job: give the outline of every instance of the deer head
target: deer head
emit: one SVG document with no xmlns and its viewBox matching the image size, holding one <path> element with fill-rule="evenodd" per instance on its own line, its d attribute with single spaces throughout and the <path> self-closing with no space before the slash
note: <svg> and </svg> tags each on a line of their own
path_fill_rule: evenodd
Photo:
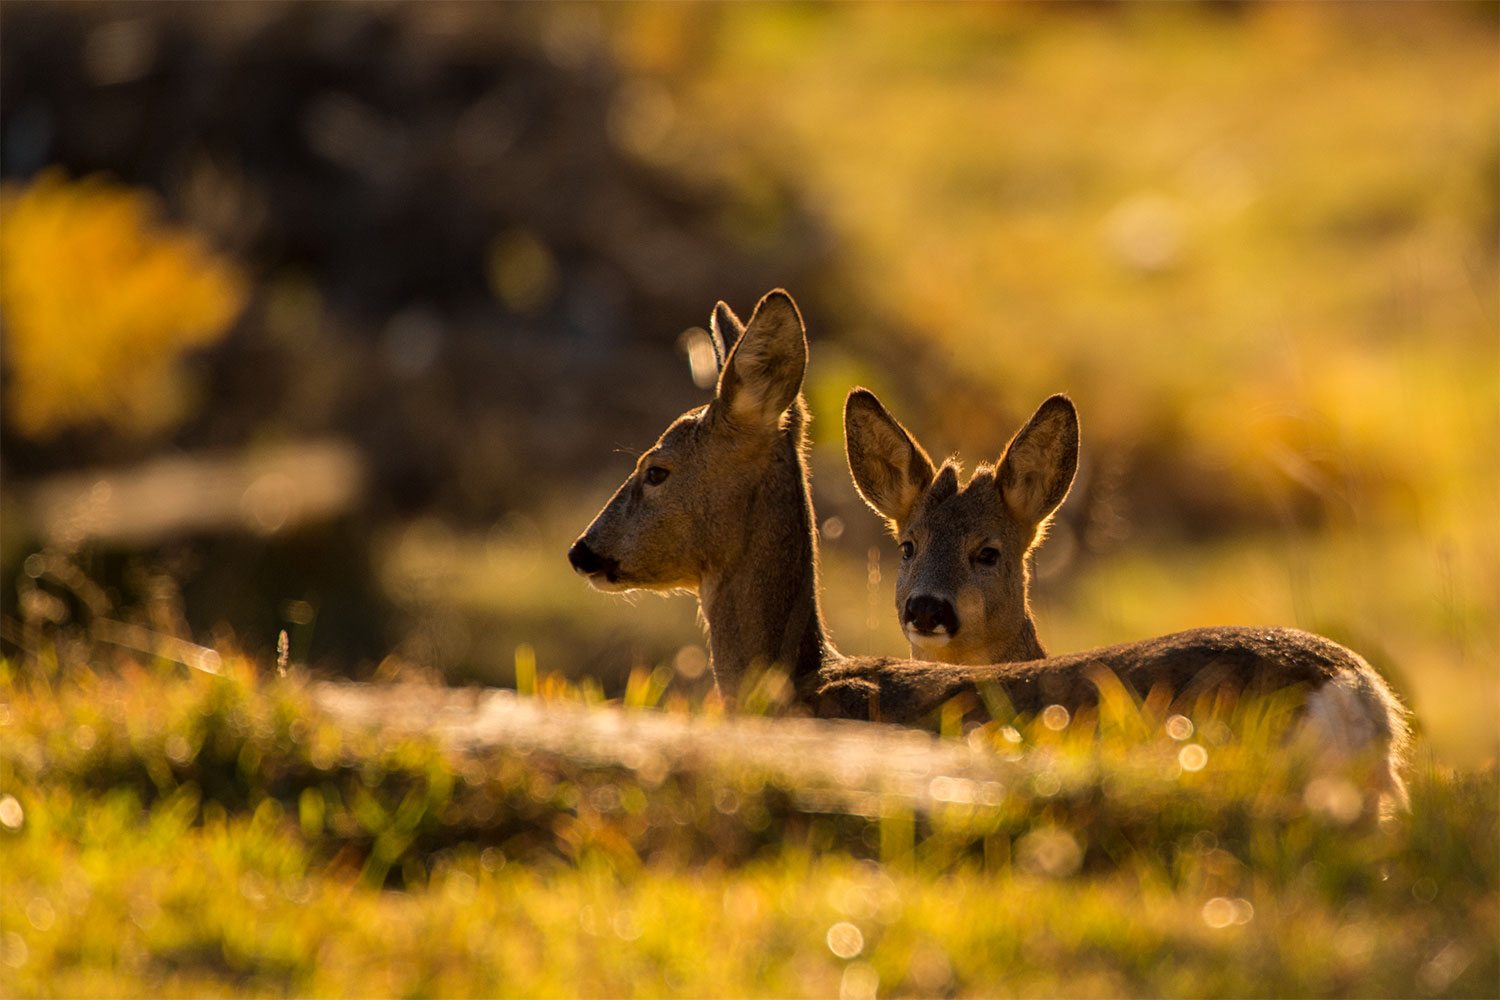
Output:
<svg viewBox="0 0 1500 1000">
<path fill-rule="evenodd" d="M 1079 437 L 1076 409 L 1065 395 L 1049 397 L 1014 436 L 996 466 L 981 466 L 967 483 L 960 486 L 957 462 L 950 460 L 937 467 L 917 441 L 867 389 L 852 390 L 845 407 L 846 446 L 852 475 L 862 497 L 888 524 L 901 546 L 902 562 L 897 581 L 897 609 L 915 658 L 973 665 L 1044 657 L 1029 606 L 1027 555 L 1044 535 L 1048 521 L 1068 493 L 1077 468 Z"/>
</svg>

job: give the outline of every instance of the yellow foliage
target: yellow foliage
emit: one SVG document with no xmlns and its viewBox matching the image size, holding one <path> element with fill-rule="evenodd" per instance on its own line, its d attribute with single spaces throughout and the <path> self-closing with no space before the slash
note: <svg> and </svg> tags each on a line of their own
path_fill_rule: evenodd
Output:
<svg viewBox="0 0 1500 1000">
<path fill-rule="evenodd" d="M 4 321 L 4 349 L 11 376 L 5 401 L 7 418 L 20 433 L 44 439 L 68 427 L 104 423 L 126 432 L 142 433 L 166 427 L 181 419 L 191 404 L 176 362 L 182 353 L 217 341 L 244 307 L 247 281 L 233 264 L 217 257 L 194 234 L 159 222 L 159 205 L 150 194 L 95 177 L 74 181 L 57 171 L 48 171 L 24 188 L 8 186 L 0 192 L 0 312 Z"/>
</svg>

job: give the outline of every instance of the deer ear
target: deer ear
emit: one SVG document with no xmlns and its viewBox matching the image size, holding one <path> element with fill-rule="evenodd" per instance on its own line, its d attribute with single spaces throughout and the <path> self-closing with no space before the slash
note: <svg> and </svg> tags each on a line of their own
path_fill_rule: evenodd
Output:
<svg viewBox="0 0 1500 1000">
<path fill-rule="evenodd" d="M 769 293 L 762 299 L 724 363 L 714 404 L 733 423 L 749 427 L 775 427 L 801 391 L 808 353 L 804 325 L 796 305 L 786 292 L 779 289 Z"/>
<path fill-rule="evenodd" d="M 847 457 L 856 487 L 869 506 L 888 521 L 893 531 L 898 531 L 906 522 L 921 495 L 933 481 L 936 471 L 928 454 L 868 389 L 857 387 L 850 392 L 846 400 L 844 419 Z"/>
<path fill-rule="evenodd" d="M 722 371 L 725 358 L 728 350 L 733 348 L 743 334 L 745 327 L 742 321 L 724 301 L 718 301 L 712 314 L 709 330 L 717 367 Z"/>
<path fill-rule="evenodd" d="M 1077 469 L 1079 448 L 1079 427 L 1076 409 L 1068 396 L 1057 394 L 1044 401 L 1031 418 L 1011 440 L 998 466 L 996 481 L 1007 507 L 1018 520 L 1034 526 L 1040 526 L 1064 500 L 1071 486 Z"/>
</svg>

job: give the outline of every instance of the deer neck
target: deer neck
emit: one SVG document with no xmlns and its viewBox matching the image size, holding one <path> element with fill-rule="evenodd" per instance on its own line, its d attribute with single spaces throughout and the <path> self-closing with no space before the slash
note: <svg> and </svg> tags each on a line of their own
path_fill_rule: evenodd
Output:
<svg viewBox="0 0 1500 1000">
<path fill-rule="evenodd" d="M 1032 661 L 1045 658 L 1047 653 L 1040 641 L 1029 597 L 1031 578 L 1029 567 L 1023 567 L 1020 582 L 1019 603 L 1020 613 L 1009 625 L 1003 636 L 997 636 L 989 643 L 971 651 L 951 662 L 966 664 L 985 664 Z"/>
<path fill-rule="evenodd" d="M 1028 554 L 1022 568 L 1021 585 L 1021 602 L 1022 618 L 1014 633 L 1003 647 L 994 651 L 997 655 L 988 662 L 1016 662 L 1045 659 L 1048 655 L 1040 640 L 1037 630 L 1035 617 L 1030 604 L 1030 593 L 1032 578 L 1031 555 Z"/>
<path fill-rule="evenodd" d="M 720 691 L 734 695 L 747 671 L 775 666 L 788 671 L 795 682 L 817 673 L 829 653 L 820 606 L 816 540 L 803 441 L 803 422 L 800 401 L 794 418 L 779 438 L 769 468 L 751 483 L 750 501 L 737 538 L 720 564 L 706 568 L 699 585 L 700 606 L 708 631 L 713 668 Z"/>
<path fill-rule="evenodd" d="M 1008 641 L 988 651 L 991 657 L 984 662 L 990 663 L 1017 662 L 1044 659 L 1047 654 L 1039 639 L 1035 623 L 1028 608 L 1026 616 L 1016 633 Z"/>
</svg>

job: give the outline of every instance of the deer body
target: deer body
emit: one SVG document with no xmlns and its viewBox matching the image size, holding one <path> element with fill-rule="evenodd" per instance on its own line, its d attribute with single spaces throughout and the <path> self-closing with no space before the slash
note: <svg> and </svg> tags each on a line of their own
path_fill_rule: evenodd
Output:
<svg viewBox="0 0 1500 1000">
<path fill-rule="evenodd" d="M 1056 701 L 1072 709 L 1098 699 L 1090 672 L 1104 666 L 1143 694 L 1164 682 L 1180 693 L 1224 684 L 1253 689 L 1300 684 L 1322 687 L 1347 676 L 1384 687 L 1355 654 L 1318 637 L 1275 630 L 1209 630 L 1066 657 L 984 666 L 963 666 L 881 657 L 845 657 L 827 639 L 818 598 L 817 548 L 806 458 L 806 409 L 800 394 L 808 351 L 801 316 L 785 291 L 765 295 L 746 325 L 720 302 L 712 323 L 714 335 L 739 334 L 724 362 L 714 400 L 674 420 L 569 551 L 570 562 L 597 590 L 695 591 L 706 626 L 715 680 L 721 690 L 733 694 L 749 669 L 778 666 L 790 671 L 800 703 L 819 716 L 921 724 L 950 697 L 996 685 L 1018 709 L 1034 711 Z M 1394 708 L 1381 745 L 1399 749 L 1405 726 Z"/>
<path fill-rule="evenodd" d="M 918 721 L 952 697 L 986 684 L 996 685 L 1017 712 L 1034 715 L 1053 703 L 1073 709 L 1094 705 L 1098 699 L 1097 675 L 1102 669 L 1114 675 L 1141 698 L 1162 685 L 1186 702 L 1226 686 L 1249 693 L 1266 693 L 1300 685 L 1315 689 L 1337 681 L 1344 673 L 1363 675 L 1371 669 L 1350 650 L 1313 634 L 1286 628 L 1215 627 L 1190 630 L 1150 639 L 1035 660 L 989 665 L 954 665 L 945 670 L 932 670 L 933 664 L 916 661 L 891 661 L 871 669 L 852 658 L 822 672 L 815 696 L 838 706 L 827 710 L 833 714 L 867 718 L 875 712 L 882 720 L 908 724 Z"/>
</svg>

